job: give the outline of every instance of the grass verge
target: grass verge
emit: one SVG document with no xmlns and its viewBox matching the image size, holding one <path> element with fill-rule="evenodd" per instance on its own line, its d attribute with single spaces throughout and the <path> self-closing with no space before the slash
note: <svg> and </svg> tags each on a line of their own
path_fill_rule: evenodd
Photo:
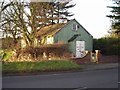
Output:
<svg viewBox="0 0 120 90">
<path fill-rule="evenodd" d="M 76 64 L 71 61 L 67 60 L 62 60 L 58 61 L 59 60 L 55 61 L 49 61 L 35 62 L 16 62 L 6 63 L 2 65 L 2 72 L 3 74 L 7 74 L 22 73 L 30 73 L 43 72 L 58 71 L 72 70 L 76 70 L 80 69 L 80 65 Z"/>
</svg>

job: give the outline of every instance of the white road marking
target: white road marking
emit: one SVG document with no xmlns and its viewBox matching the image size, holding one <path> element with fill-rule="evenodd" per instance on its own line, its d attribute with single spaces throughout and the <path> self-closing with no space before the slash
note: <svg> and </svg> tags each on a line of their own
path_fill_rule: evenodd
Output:
<svg viewBox="0 0 120 90">
<path fill-rule="evenodd" d="M 75 90 L 83 90 L 88 88 L 86 87 L 81 87 L 74 89 Z"/>
</svg>

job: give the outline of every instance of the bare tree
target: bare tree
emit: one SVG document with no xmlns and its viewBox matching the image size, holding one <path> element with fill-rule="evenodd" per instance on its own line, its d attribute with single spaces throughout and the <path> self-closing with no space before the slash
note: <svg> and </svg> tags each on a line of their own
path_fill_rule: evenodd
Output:
<svg viewBox="0 0 120 90">
<path fill-rule="evenodd" d="M 17 1 L 12 2 L 11 0 L 9 3 L 10 5 L 2 11 L 2 18 L 1 29 L 5 31 L 10 33 L 15 39 L 17 34 L 18 36 L 18 34 L 22 36 L 25 41 L 27 46 L 31 46 L 32 44 L 34 47 L 35 36 L 36 30 L 37 32 L 35 12 L 33 11 L 35 11 L 33 5 L 29 5 L 31 4 L 28 2 L 22 2 L 17 0 Z"/>
</svg>

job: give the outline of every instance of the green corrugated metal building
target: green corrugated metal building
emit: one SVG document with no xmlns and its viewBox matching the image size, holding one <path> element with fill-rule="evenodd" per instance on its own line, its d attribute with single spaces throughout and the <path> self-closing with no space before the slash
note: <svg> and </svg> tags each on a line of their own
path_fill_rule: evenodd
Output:
<svg viewBox="0 0 120 90">
<path fill-rule="evenodd" d="M 74 19 L 66 23 L 56 24 L 44 27 L 36 34 L 39 36 L 40 36 L 41 42 L 43 44 L 51 44 L 61 42 L 67 43 L 69 44 L 69 48 L 70 52 L 72 52 L 75 56 L 78 48 L 82 46 L 78 45 L 79 46 L 75 45 L 78 44 L 75 42 L 79 41 L 83 41 L 84 43 L 82 49 L 81 47 L 81 51 L 83 48 L 83 51 L 92 51 L 93 49 L 93 36 L 80 24 Z"/>
</svg>

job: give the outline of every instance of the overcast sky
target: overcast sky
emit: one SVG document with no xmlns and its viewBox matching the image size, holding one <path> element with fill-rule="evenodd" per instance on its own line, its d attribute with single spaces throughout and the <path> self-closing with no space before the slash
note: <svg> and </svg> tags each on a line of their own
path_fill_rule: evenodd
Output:
<svg viewBox="0 0 120 90">
<path fill-rule="evenodd" d="M 69 11 L 73 13 L 74 15 L 75 16 L 71 17 L 73 19 L 74 18 L 85 28 L 86 28 L 87 31 L 95 38 L 100 38 L 106 35 L 107 34 L 109 33 L 107 32 L 110 28 L 111 22 L 110 24 L 110 19 L 105 16 L 110 14 L 110 10 L 111 9 L 107 8 L 107 6 L 112 5 L 112 0 L 72 0 L 72 2 L 70 2 L 75 4 L 77 5 L 69 10 Z M 26 1 L 28 0 L 24 0 Z M 61 0 L 63 1 L 65 0 Z"/>
<path fill-rule="evenodd" d="M 105 36 L 107 34 L 109 33 L 107 32 L 110 28 L 111 22 L 110 24 L 110 19 L 105 16 L 110 14 L 110 10 L 111 9 L 107 8 L 107 6 L 112 5 L 112 1 L 110 0 L 73 0 L 71 1 L 77 5 L 69 10 L 74 14 L 76 14 L 71 18 L 75 18 L 84 28 L 86 28 L 87 31 L 95 38 L 99 38 Z"/>
</svg>

